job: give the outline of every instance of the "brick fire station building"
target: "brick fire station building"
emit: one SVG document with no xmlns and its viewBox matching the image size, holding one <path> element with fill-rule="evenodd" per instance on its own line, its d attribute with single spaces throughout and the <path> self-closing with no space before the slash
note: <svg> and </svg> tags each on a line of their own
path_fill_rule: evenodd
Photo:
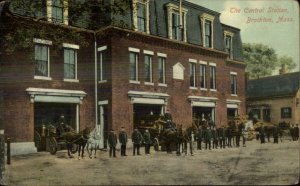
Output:
<svg viewBox="0 0 300 186">
<path fill-rule="evenodd" d="M 135 0 L 129 1 L 132 5 L 125 15 L 118 15 L 110 14 L 104 18 L 118 20 L 126 24 L 127 28 L 108 25 L 104 26 L 98 25 L 100 29 L 92 29 L 87 25 L 69 21 L 71 11 L 67 8 L 68 2 L 60 3 L 54 0 L 46 0 L 43 12 L 47 19 L 38 20 L 34 17 L 26 16 L 20 10 L 14 9 L 12 4 L 8 7 L 2 6 L 0 10 L 1 18 L 1 32 L 5 35 L 13 36 L 12 32 L 18 28 L 33 28 L 42 29 L 47 28 L 48 33 L 33 34 L 25 41 L 30 43 L 26 49 L 16 48 L 11 54 L 7 54 L 4 43 L 10 42 L 9 37 L 5 37 L 1 44 L 0 63 L 0 83 L 3 108 L 2 117 L 5 127 L 5 134 L 13 138 L 14 142 L 11 147 L 18 149 L 19 153 L 26 153 L 36 151 L 34 143 L 34 130 L 44 124 L 57 122 L 60 115 L 64 115 L 68 123 L 79 131 L 86 126 L 101 128 L 102 143 L 104 147 L 105 133 L 111 128 L 118 131 L 123 125 L 129 133 L 133 132 L 133 126 L 144 125 L 150 120 L 168 111 L 172 114 L 175 123 L 187 126 L 200 119 L 203 114 L 206 118 L 211 117 L 217 126 L 226 124 L 228 118 L 240 114 L 245 114 L 245 66 L 242 55 L 242 44 L 239 29 L 231 26 L 220 23 L 220 13 L 208 9 L 183 0 L 182 8 L 179 7 L 179 0 Z M 58 43 L 52 31 L 59 31 L 59 35 L 66 35 L 65 40 Z M 9 29 L 9 25 L 14 25 L 14 29 Z M 82 19 L 90 19 L 85 15 Z M 107 4 L 113 1 L 105 0 Z M 74 33 L 77 37 L 71 37 Z"/>
</svg>

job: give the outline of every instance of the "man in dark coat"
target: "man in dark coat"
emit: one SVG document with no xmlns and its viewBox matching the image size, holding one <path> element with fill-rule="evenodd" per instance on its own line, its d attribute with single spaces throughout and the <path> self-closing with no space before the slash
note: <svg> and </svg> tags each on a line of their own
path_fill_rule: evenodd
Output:
<svg viewBox="0 0 300 186">
<path fill-rule="evenodd" d="M 294 129 L 294 125 L 291 125 L 290 130 L 290 134 L 292 138 L 293 141 L 295 141 Z"/>
<path fill-rule="evenodd" d="M 265 129 L 263 124 L 262 124 L 259 131 L 260 134 L 261 144 L 264 143 L 265 143 Z"/>
<path fill-rule="evenodd" d="M 213 127 L 211 131 L 212 135 L 213 143 L 213 149 L 217 149 L 218 145 L 218 135 L 215 127 Z"/>
<path fill-rule="evenodd" d="M 273 135 L 274 143 L 277 143 L 278 144 L 279 130 L 277 126 L 275 124 L 273 130 Z"/>
<path fill-rule="evenodd" d="M 198 150 L 202 150 L 202 146 L 201 148 L 203 137 L 203 128 L 202 130 L 200 126 L 198 129 L 197 137 L 196 135 L 197 143 L 197 148 Z"/>
<path fill-rule="evenodd" d="M 240 145 L 240 139 L 243 127 L 243 125 L 241 122 L 238 126 L 236 136 L 236 146 L 239 147 Z"/>
<path fill-rule="evenodd" d="M 143 135 L 144 142 L 145 146 L 145 154 L 150 154 L 151 139 L 151 136 L 148 129 L 146 129 L 144 134 Z"/>
<path fill-rule="evenodd" d="M 205 129 L 204 135 L 205 145 L 205 149 L 207 149 L 207 145 L 209 145 L 209 150 L 211 150 L 211 141 L 212 135 L 211 130 L 212 129 L 209 128 Z"/>
<path fill-rule="evenodd" d="M 127 137 L 127 133 L 125 131 L 124 127 L 121 127 L 121 130 L 119 134 L 119 141 L 121 145 L 121 156 L 127 156 L 126 153 L 126 145 L 128 140 Z"/>
<path fill-rule="evenodd" d="M 135 128 L 133 133 L 132 134 L 131 138 L 133 143 L 133 155 L 135 155 L 135 151 L 137 150 L 137 155 L 141 155 L 139 149 L 140 149 L 140 145 L 141 145 L 143 141 L 143 137 L 139 130 L 136 128 Z"/>
<path fill-rule="evenodd" d="M 295 140 L 298 140 L 299 138 L 299 128 L 297 123 L 296 126 L 294 130 L 295 138 Z"/>
<path fill-rule="evenodd" d="M 220 148 L 222 148 L 222 146 L 225 150 L 225 143 L 226 135 L 225 126 L 223 126 L 219 128 L 218 128 L 217 132 L 218 130 L 219 142 Z"/>
<path fill-rule="evenodd" d="M 184 145 L 184 149 L 185 155 L 187 155 L 187 151 L 188 145 L 189 143 L 190 152 L 191 156 L 193 156 L 193 152 L 192 139 L 192 134 L 185 128 L 183 128 L 183 133 Z"/>
<path fill-rule="evenodd" d="M 226 136 L 228 141 L 227 143 L 228 147 L 232 147 L 232 138 L 231 129 L 232 128 L 228 127 L 224 130 L 226 130 L 225 134 L 226 132 Z"/>
<path fill-rule="evenodd" d="M 109 155 L 111 157 L 113 153 L 113 157 L 116 157 L 116 150 L 117 140 L 117 136 L 112 128 L 108 136 L 108 144 L 110 148 Z"/>
</svg>

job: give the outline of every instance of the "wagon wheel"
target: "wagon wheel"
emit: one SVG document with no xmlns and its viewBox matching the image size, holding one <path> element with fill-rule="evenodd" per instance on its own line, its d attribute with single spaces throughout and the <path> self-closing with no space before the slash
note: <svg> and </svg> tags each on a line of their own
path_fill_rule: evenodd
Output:
<svg viewBox="0 0 300 186">
<path fill-rule="evenodd" d="M 56 154 L 57 148 L 57 142 L 55 138 L 53 137 L 52 136 L 49 140 L 49 145 L 48 143 L 49 147 L 49 151 L 52 155 Z"/>
<path fill-rule="evenodd" d="M 159 151 L 159 140 L 156 138 L 154 138 L 153 142 L 153 146 L 155 151 Z"/>
<path fill-rule="evenodd" d="M 38 151 L 41 149 L 41 136 L 36 130 L 34 134 L 34 139 L 35 145 Z"/>
</svg>

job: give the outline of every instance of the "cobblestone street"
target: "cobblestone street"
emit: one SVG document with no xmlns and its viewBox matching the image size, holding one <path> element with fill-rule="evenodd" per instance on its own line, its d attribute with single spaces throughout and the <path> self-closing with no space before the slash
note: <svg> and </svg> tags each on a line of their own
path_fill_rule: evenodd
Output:
<svg viewBox="0 0 300 186">
<path fill-rule="evenodd" d="M 46 152 L 14 157 L 12 159 L 12 164 L 6 166 L 7 182 L 11 185 L 68 185 L 123 184 L 135 184 L 139 185 L 148 184 L 218 184 L 234 184 L 238 185 L 245 184 L 249 185 L 266 184 L 272 185 L 276 184 L 293 184 L 298 182 L 299 178 L 299 142 L 283 141 L 283 143 L 276 144 L 270 143 L 262 144 L 254 140 L 247 143 L 247 147 L 207 150 L 196 150 L 194 156 L 176 156 L 176 154 L 166 154 L 166 152 L 155 152 L 151 149 L 151 155 L 144 155 L 142 147 L 142 156 L 132 156 L 131 148 L 127 151 L 128 157 L 120 157 L 119 152 L 117 158 L 109 158 L 108 152 L 103 151 L 99 151 L 97 159 L 90 159 L 87 157 L 81 161 L 76 158 L 71 159 L 67 158 L 65 151 L 60 151 L 54 157 Z"/>
</svg>

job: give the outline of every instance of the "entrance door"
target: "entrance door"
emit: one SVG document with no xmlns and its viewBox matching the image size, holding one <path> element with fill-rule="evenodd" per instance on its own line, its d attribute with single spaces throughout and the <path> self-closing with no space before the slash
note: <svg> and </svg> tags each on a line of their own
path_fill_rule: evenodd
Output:
<svg viewBox="0 0 300 186">
<path fill-rule="evenodd" d="M 100 144 L 100 148 L 107 148 L 107 139 L 109 131 L 108 126 L 108 110 L 107 105 L 100 105 L 99 108 L 99 118 L 98 116 L 100 125 L 99 128 L 100 126 L 100 133 L 101 137 Z"/>
<path fill-rule="evenodd" d="M 207 120 L 209 119 L 209 117 L 213 120 L 211 121 L 215 121 L 215 116 L 214 109 L 215 111 L 214 107 L 192 107 L 193 118 L 193 122 L 196 122 L 196 124 L 200 124 L 198 123 L 202 120 L 202 116 L 204 116 L 204 119 Z"/>
<path fill-rule="evenodd" d="M 134 122 L 134 127 L 139 126 L 149 126 L 153 125 L 153 122 L 158 119 L 158 117 L 162 114 L 163 110 L 162 105 L 141 104 L 134 104 L 133 106 L 134 116 L 133 114 Z"/>
</svg>

